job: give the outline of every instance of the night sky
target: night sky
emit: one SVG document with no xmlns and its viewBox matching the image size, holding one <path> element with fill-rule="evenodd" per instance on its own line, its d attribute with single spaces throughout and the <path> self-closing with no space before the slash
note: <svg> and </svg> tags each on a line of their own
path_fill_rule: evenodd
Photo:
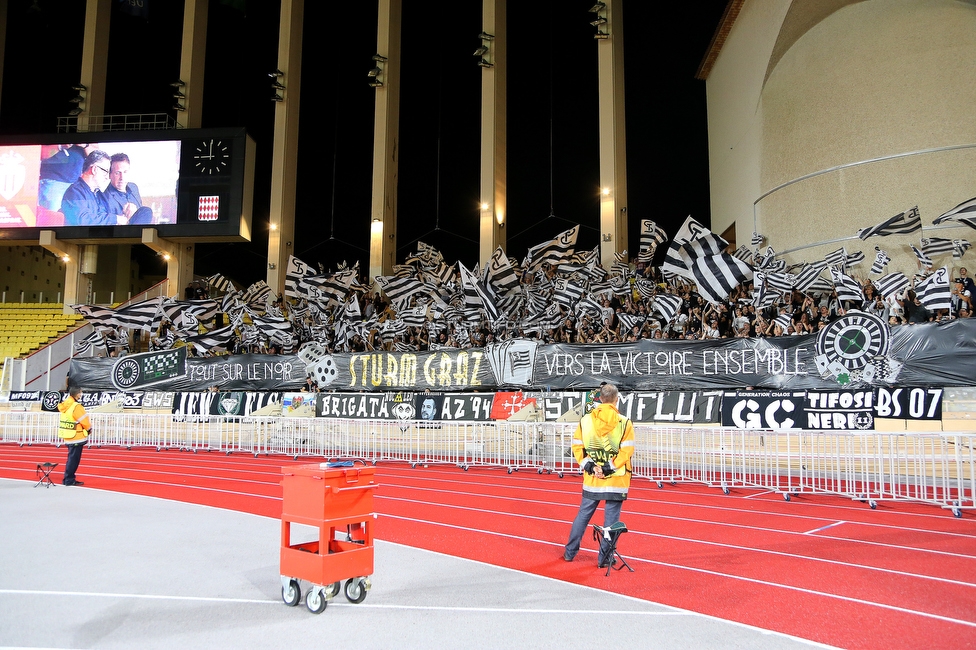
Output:
<svg viewBox="0 0 976 650">
<path fill-rule="evenodd" d="M 599 242 L 597 48 L 589 10 L 595 0 L 529 0 L 508 3 L 508 254 L 521 260 L 527 248 L 580 223 L 579 249 L 592 249 Z M 398 243 L 397 262 L 414 250 L 418 239 L 441 249 L 449 263 L 460 260 L 471 267 L 478 258 L 480 70 L 472 53 L 480 45 L 481 3 L 476 0 L 404 1 L 402 42 Z M 374 90 L 366 84 L 376 47 L 374 2 L 330 3 L 305 1 L 295 256 L 333 268 L 342 260 L 368 268 Z M 630 0 L 624 4 L 630 248 L 636 250 L 639 220 L 652 218 L 673 234 L 688 213 L 709 224 L 705 83 L 694 78 L 727 0 L 663 3 Z M 268 73 L 277 67 L 278 2 L 210 0 L 203 127 L 245 126 L 258 145 L 252 243 L 197 245 L 195 272 L 201 276 L 221 271 L 243 285 L 265 277 L 274 104 Z M 9 0 L 0 134 L 53 133 L 57 116 L 66 115 L 79 78 L 85 3 L 78 0 Z M 148 19 L 113 11 L 106 102 L 107 114 L 173 112 L 170 83 L 178 78 L 183 2 L 150 0 Z M 140 255 L 141 264 L 151 267 L 154 255 Z"/>
</svg>

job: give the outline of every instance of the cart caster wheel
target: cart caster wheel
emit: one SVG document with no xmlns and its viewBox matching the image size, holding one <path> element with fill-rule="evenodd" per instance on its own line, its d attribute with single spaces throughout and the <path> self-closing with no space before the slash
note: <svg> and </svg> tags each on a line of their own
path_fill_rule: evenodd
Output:
<svg viewBox="0 0 976 650">
<path fill-rule="evenodd" d="M 514 468 L 508 468 L 507 472 L 508 474 L 512 474 L 514 470 L 512 469 Z"/>
<path fill-rule="evenodd" d="M 411 463 L 410 465 L 412 469 L 415 469 L 417 465 L 416 463 Z"/>
<path fill-rule="evenodd" d="M 556 475 L 561 479 L 562 479 L 564 475 L 562 472 L 560 472 Z"/>
<path fill-rule="evenodd" d="M 729 495 L 730 494 L 730 490 L 728 487 L 724 487 L 723 485 L 722 490 L 725 495 Z"/>
<path fill-rule="evenodd" d="M 305 601 L 307 609 L 314 614 L 319 614 L 325 610 L 328 604 L 328 600 L 323 595 L 319 589 L 313 586 L 313 588 L 307 593 Z"/>
<path fill-rule="evenodd" d="M 336 596 L 340 593 L 342 585 L 341 586 L 341 581 L 336 581 L 329 586 L 326 590 L 326 594 L 328 599 L 330 599 Z"/>
<path fill-rule="evenodd" d="M 288 587 L 282 587 L 282 599 L 285 604 L 290 607 L 297 606 L 301 601 L 301 597 L 302 597 L 300 585 L 297 580 L 291 580 Z"/>
<path fill-rule="evenodd" d="M 544 472 L 543 468 L 538 468 L 537 471 L 538 474 L 543 474 Z"/>
<path fill-rule="evenodd" d="M 469 470 L 469 466 L 467 465 L 462 465 L 462 470 L 466 472 Z"/>
<path fill-rule="evenodd" d="M 785 493 L 783 496 L 784 500 L 788 502 L 791 500 L 791 496 L 789 493 Z"/>
<path fill-rule="evenodd" d="M 345 595 L 348 601 L 355 604 L 361 603 L 365 598 L 367 593 L 365 581 L 361 579 L 349 579 L 345 584 Z"/>
<path fill-rule="evenodd" d="M 877 508 L 877 502 L 873 500 L 871 500 L 868 502 L 871 509 L 873 510 Z"/>
<path fill-rule="evenodd" d="M 676 482 L 674 481 L 670 481 L 669 485 L 673 487 L 676 486 Z"/>
<path fill-rule="evenodd" d="M 229 456 L 233 453 L 229 450 L 225 452 L 225 455 Z"/>
<path fill-rule="evenodd" d="M 663 482 L 659 481 L 656 484 L 659 489 L 663 489 Z"/>
</svg>

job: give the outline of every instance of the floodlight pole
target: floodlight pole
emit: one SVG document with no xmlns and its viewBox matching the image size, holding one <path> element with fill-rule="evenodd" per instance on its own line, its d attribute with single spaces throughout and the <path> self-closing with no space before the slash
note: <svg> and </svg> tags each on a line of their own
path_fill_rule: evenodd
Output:
<svg viewBox="0 0 976 650">
<path fill-rule="evenodd" d="M 283 291 L 288 258 L 294 253 L 297 161 L 299 133 L 299 110 L 301 79 L 301 62 L 303 15 L 304 0 L 281 0 L 278 59 L 279 82 L 285 87 L 280 90 L 281 101 L 276 101 L 272 161 L 272 178 L 268 250 L 267 284 L 280 295 Z"/>
<path fill-rule="evenodd" d="M 507 99 L 506 7 L 507 0 L 483 0 L 483 45 L 489 49 L 480 64 L 482 70 L 481 126 L 480 231 L 479 258 L 483 269 L 488 262 L 497 247 L 506 248 L 505 224 L 507 220 L 507 141 L 506 133 L 507 115 L 506 103 Z"/>
<path fill-rule="evenodd" d="M 181 90 L 186 96 L 182 104 L 185 110 L 177 113 L 177 121 L 185 128 L 202 128 L 202 117 L 207 26 L 208 22 L 208 0 L 185 0 L 184 9 L 183 35 L 181 55 L 180 79 L 186 84 Z"/>
<path fill-rule="evenodd" d="M 142 243 L 164 258 L 167 265 L 167 278 L 168 282 L 167 295 L 179 297 L 184 286 L 190 283 L 193 279 L 193 273 L 195 246 L 192 242 L 179 242 L 159 237 L 158 231 L 154 228 L 142 228 Z"/>
<path fill-rule="evenodd" d="M 377 54 L 385 59 L 382 63 L 382 85 L 374 85 L 375 93 L 372 190 L 371 209 L 369 279 L 391 273 L 395 261 L 397 236 L 397 188 L 399 145 L 399 132 L 401 0 L 378 0 L 377 41 Z"/>
<path fill-rule="evenodd" d="M 608 270 L 615 260 L 614 254 L 628 249 L 626 147 L 624 92 L 624 62 L 622 0 L 604 0 L 607 38 L 598 39 L 600 174 L 600 217 L 601 237 L 600 248 L 602 265 Z"/>
</svg>

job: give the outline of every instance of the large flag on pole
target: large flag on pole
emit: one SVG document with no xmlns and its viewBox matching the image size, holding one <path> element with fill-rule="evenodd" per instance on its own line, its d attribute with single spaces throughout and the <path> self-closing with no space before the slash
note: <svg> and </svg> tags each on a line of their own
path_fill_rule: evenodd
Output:
<svg viewBox="0 0 976 650">
<path fill-rule="evenodd" d="M 873 236 L 887 236 L 897 234 L 908 234 L 918 231 L 922 229 L 920 214 L 917 205 L 909 210 L 898 214 L 888 219 L 881 223 L 871 227 L 861 229 L 857 232 L 857 236 L 863 240 Z"/>
<path fill-rule="evenodd" d="M 920 302 L 930 311 L 951 308 L 951 293 L 949 281 L 949 273 L 947 267 L 941 267 L 935 271 L 927 278 L 915 287 L 916 294 Z"/>
<path fill-rule="evenodd" d="M 976 228 L 976 196 L 958 205 L 935 219 L 932 224 L 939 224 L 946 221 L 956 221 L 964 224 L 972 228 Z"/>
<path fill-rule="evenodd" d="M 534 246 L 527 251 L 526 265 L 529 270 L 537 270 L 544 262 L 553 265 L 570 261 L 573 255 L 579 230 L 578 225 L 558 235 L 551 240 Z"/>
</svg>

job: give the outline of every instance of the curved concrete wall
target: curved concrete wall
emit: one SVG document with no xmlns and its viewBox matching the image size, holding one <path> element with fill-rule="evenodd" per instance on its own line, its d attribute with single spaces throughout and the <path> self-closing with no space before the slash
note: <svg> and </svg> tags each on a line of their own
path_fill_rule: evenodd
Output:
<svg viewBox="0 0 976 650">
<path fill-rule="evenodd" d="M 746 3 L 708 80 L 710 159 L 712 182 L 713 229 L 720 232 L 734 221 L 739 242 L 747 241 L 753 229 L 752 201 L 784 182 L 827 168 L 917 150 L 976 143 L 976 3 L 953 0 L 869 0 L 844 6 L 812 25 L 782 55 L 761 85 L 776 38 L 790 12 L 803 5 L 755 0 Z M 976 148 L 908 157 L 850 168 L 797 183 L 762 200 L 758 208 L 758 229 L 778 251 L 854 235 L 858 228 L 872 225 L 918 204 L 926 228 L 937 215 L 976 194 Z M 829 244 L 800 251 L 787 257 L 793 261 L 817 258 L 841 245 L 866 252 L 867 261 L 858 274 L 865 278 L 877 244 L 894 256 L 896 269 L 914 269 L 914 258 L 906 244 L 918 242 L 918 235 Z M 976 239 L 972 230 L 966 227 L 926 231 L 926 236 Z"/>
</svg>

